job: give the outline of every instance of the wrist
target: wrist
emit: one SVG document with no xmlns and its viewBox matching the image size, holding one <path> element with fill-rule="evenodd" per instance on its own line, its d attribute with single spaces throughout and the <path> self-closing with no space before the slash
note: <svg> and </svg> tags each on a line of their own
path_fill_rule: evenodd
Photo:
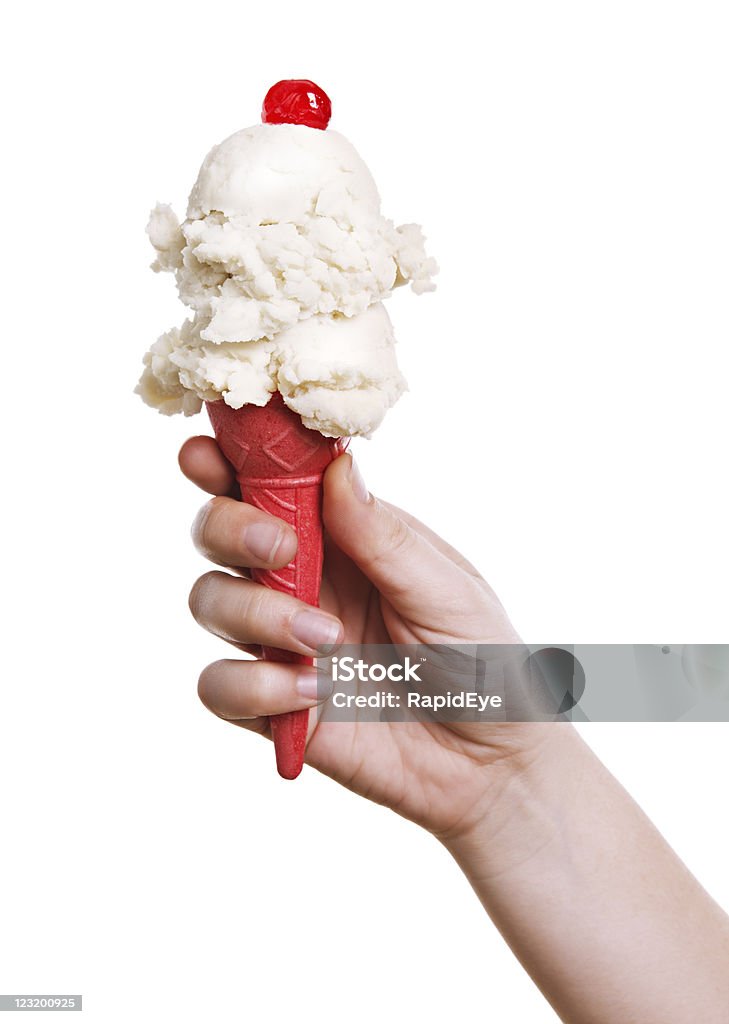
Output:
<svg viewBox="0 0 729 1024">
<path fill-rule="evenodd" d="M 481 883 L 521 866 L 546 849 L 561 835 L 565 814 L 582 782 L 585 772 L 594 756 L 570 723 L 544 723 L 526 727 L 534 731 L 533 742 L 525 749 L 492 768 L 500 774 L 489 787 L 489 797 L 479 814 L 462 831 L 437 836 L 473 883 Z"/>
</svg>

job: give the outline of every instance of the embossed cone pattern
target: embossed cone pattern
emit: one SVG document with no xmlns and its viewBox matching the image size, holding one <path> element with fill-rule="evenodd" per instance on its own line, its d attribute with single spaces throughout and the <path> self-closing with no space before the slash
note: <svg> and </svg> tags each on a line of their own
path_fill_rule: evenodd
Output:
<svg viewBox="0 0 729 1024">
<path fill-rule="evenodd" d="M 270 588 L 290 594 L 309 604 L 318 606 L 323 560 L 323 533 L 321 510 L 323 472 L 331 461 L 347 449 L 348 439 L 328 438 L 303 426 L 299 416 L 288 408 L 277 391 L 264 408 L 248 404 L 235 411 L 221 400 L 205 403 L 219 446 L 235 470 L 243 500 L 287 522 L 298 534 L 298 551 L 293 561 L 279 571 L 252 569 L 252 578 Z M 303 766 L 307 736 L 309 712 L 304 710 L 271 717 L 271 724 L 278 772 L 284 779 L 296 779 Z M 313 659 L 275 648 L 263 647 L 263 657 L 268 661 L 313 665 Z"/>
</svg>

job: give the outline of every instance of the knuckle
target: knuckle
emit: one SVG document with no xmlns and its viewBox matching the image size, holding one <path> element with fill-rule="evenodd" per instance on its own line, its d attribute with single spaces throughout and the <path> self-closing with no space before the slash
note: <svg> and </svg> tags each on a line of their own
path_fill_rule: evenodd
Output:
<svg viewBox="0 0 729 1024">
<path fill-rule="evenodd" d="M 377 562 L 389 561 L 395 556 L 400 556 L 411 548 L 416 539 L 414 532 L 410 526 L 399 517 L 395 515 L 382 505 L 378 509 L 381 525 L 379 542 L 372 550 L 372 561 Z"/>
<path fill-rule="evenodd" d="M 256 662 L 249 666 L 246 678 L 245 689 L 245 711 L 246 717 L 256 717 L 270 714 L 272 691 L 266 680 L 267 671 L 264 662 Z"/>
<path fill-rule="evenodd" d="M 259 627 L 262 623 L 269 622 L 275 617 L 275 609 L 277 601 L 274 591 L 269 590 L 260 585 L 248 588 L 241 614 L 242 619 L 255 627 Z"/>
<path fill-rule="evenodd" d="M 292 677 L 286 666 L 277 665 L 262 660 L 246 663 L 245 692 L 245 712 L 247 717 L 258 717 L 281 713 L 284 708 L 295 706 L 296 697 L 293 691 Z"/>
<path fill-rule="evenodd" d="M 413 543 L 415 536 L 411 528 L 400 519 L 395 519 L 391 527 L 388 539 L 389 543 L 388 547 L 390 552 L 394 554 L 409 550 Z"/>
</svg>

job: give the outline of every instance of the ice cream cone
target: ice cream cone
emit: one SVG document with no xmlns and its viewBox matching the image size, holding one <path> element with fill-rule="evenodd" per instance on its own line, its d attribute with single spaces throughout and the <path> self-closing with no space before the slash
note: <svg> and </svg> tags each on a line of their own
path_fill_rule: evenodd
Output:
<svg viewBox="0 0 729 1024">
<path fill-rule="evenodd" d="M 181 223 L 168 204 L 156 204 L 146 228 L 157 255 L 152 269 L 174 273 L 181 299 L 193 311 L 183 324 L 162 334 L 144 356 L 144 370 L 136 390 L 145 402 L 166 414 L 196 414 L 205 402 L 222 451 L 235 468 L 243 499 L 285 520 L 298 532 L 299 550 L 292 564 L 274 572 L 253 570 L 256 581 L 317 606 L 322 568 L 321 486 L 324 469 L 348 444 L 337 435 L 371 436 L 406 387 L 395 357 L 395 336 L 383 303 L 395 287 L 409 283 L 416 294 L 432 290 L 436 264 L 426 253 L 423 233 L 417 224 L 396 224 L 383 216 L 377 184 L 356 150 L 342 134 L 327 129 L 333 107 L 326 93 L 310 79 L 285 79 L 274 84 L 264 98 L 260 123 L 236 132 L 212 148 L 203 161 Z M 271 718 L 279 774 L 292 780 L 301 772 L 307 739 L 308 712 Z M 266 648 L 263 658 L 298 664 L 312 661 L 282 650 Z"/>
<path fill-rule="evenodd" d="M 287 522 L 298 534 L 298 551 L 293 561 L 279 571 L 252 569 L 253 579 L 267 587 L 290 594 L 311 605 L 318 606 L 323 560 L 323 532 L 321 514 L 322 478 L 327 465 L 347 448 L 348 439 L 325 437 L 317 431 L 304 427 L 299 416 L 285 405 L 279 393 L 275 392 L 266 406 L 260 407 L 248 404 L 237 410 L 220 401 L 206 403 L 219 447 L 235 470 L 243 500 Z M 271 724 L 278 772 L 284 779 L 294 779 L 300 774 L 304 759 L 308 727 L 309 711 L 304 710 L 271 717 Z M 313 664 L 313 659 L 275 648 L 263 647 L 263 659 L 298 664 Z"/>
</svg>

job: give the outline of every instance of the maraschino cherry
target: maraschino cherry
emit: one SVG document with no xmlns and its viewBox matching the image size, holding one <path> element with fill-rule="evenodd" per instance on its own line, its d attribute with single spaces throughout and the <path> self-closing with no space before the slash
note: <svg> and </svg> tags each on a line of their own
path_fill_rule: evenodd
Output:
<svg viewBox="0 0 729 1024">
<path fill-rule="evenodd" d="M 328 125 L 331 115 L 331 102 L 325 92 L 311 80 L 282 80 L 271 87 L 265 96 L 262 112 L 262 122 L 266 124 L 296 124 L 324 130 Z"/>
</svg>

